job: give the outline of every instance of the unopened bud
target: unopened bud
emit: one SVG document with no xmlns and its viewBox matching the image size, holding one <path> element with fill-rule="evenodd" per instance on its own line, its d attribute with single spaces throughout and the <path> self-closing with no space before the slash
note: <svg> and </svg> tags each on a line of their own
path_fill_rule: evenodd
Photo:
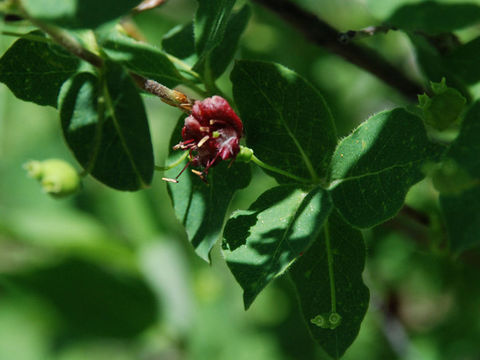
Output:
<svg viewBox="0 0 480 360">
<path fill-rule="evenodd" d="M 251 161 L 253 154 L 254 153 L 252 149 L 249 148 L 244 146 L 240 146 L 240 150 L 236 157 L 236 161 L 241 162 L 245 162 L 247 163 Z"/>
<path fill-rule="evenodd" d="M 27 171 L 29 176 L 39 181 L 42 186 L 44 191 L 55 197 L 62 197 L 67 196 L 77 191 L 80 186 L 80 178 L 76 170 L 66 161 L 58 159 L 50 159 L 43 161 L 31 161 L 25 164 L 24 167 Z"/>
</svg>

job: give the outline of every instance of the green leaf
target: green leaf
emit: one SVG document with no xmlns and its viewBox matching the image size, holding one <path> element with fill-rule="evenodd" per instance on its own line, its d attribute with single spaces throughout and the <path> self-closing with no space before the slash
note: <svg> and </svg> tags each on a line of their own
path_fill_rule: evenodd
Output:
<svg viewBox="0 0 480 360">
<path fill-rule="evenodd" d="M 304 317 L 312 336 L 329 355 L 335 359 L 339 359 L 353 342 L 359 332 L 360 326 L 368 307 L 369 299 L 369 292 L 362 280 L 362 274 L 365 262 L 365 247 L 361 232 L 354 229 L 344 222 L 335 211 L 329 218 L 321 234 L 306 253 L 291 267 L 290 272 L 291 277 L 296 287 Z"/>
<path fill-rule="evenodd" d="M 424 126 L 420 118 L 402 109 L 398 108 L 390 111 L 385 111 L 373 116 L 359 126 L 354 132 L 339 143 L 332 158 L 331 167 L 331 194 L 334 204 L 348 223 L 360 228 L 367 228 L 383 222 L 395 215 L 403 205 L 406 194 L 409 188 L 424 177 L 422 166 L 425 162 L 434 160 L 443 152 L 442 148 L 429 142 Z"/>
<path fill-rule="evenodd" d="M 478 65 L 478 58 L 480 55 L 480 37 L 478 37 L 473 40 L 456 48 L 446 56 L 444 62 L 446 67 L 452 72 L 466 83 L 471 85 L 480 81 L 480 69 Z"/>
<path fill-rule="evenodd" d="M 119 17 L 127 13 L 133 8 L 140 3 L 140 0 L 39 0 L 22 0 L 22 5 L 28 14 L 32 17 L 43 22 L 51 23 L 62 27 L 71 28 L 95 28 L 103 24 Z"/>
<path fill-rule="evenodd" d="M 195 47 L 194 32 L 193 21 L 184 25 L 180 25 L 175 27 L 171 30 L 163 37 L 162 42 L 162 46 L 165 51 L 170 54 L 182 60 L 189 65 L 192 66 L 197 62 L 198 58 L 195 51 Z"/>
<path fill-rule="evenodd" d="M 237 61 L 231 75 L 235 100 L 240 111 L 247 135 L 247 145 L 254 150 L 256 156 L 264 162 L 298 176 L 315 181 L 327 174 L 327 167 L 336 143 L 335 129 L 331 113 L 321 94 L 311 85 L 296 73 L 280 65 L 276 64 L 253 61 Z M 292 181 L 280 175 L 273 173 L 269 173 L 280 181 Z"/>
<path fill-rule="evenodd" d="M 251 11 L 250 6 L 246 5 L 240 10 L 232 14 L 229 19 L 226 28 L 224 36 L 221 42 L 214 48 L 194 66 L 195 70 L 203 74 L 210 72 L 209 76 L 213 79 L 215 79 L 221 76 L 231 62 L 237 49 L 238 43 L 251 15 Z"/>
<path fill-rule="evenodd" d="M 79 64 L 79 60 L 65 51 L 59 46 L 49 43 L 45 36 L 40 31 L 34 31 L 27 35 L 38 37 L 39 41 L 20 39 L 15 42 L 0 59 L 0 81 L 6 84 L 16 97 L 23 100 L 33 102 L 40 105 L 49 105 L 55 107 L 57 106 L 57 97 L 63 83 L 76 72 Z"/>
<path fill-rule="evenodd" d="M 478 140 L 480 136 L 480 102 L 476 102 L 471 108 L 464 119 L 460 133 L 449 149 L 446 154 L 446 161 L 454 161 L 457 166 L 465 170 L 471 178 L 469 186 L 464 186 L 459 193 L 445 193 L 440 195 L 440 204 L 443 211 L 452 250 L 458 253 L 469 248 L 480 245 L 480 144 Z"/>
<path fill-rule="evenodd" d="M 198 0 L 199 5 L 195 15 L 194 28 L 194 34 L 196 51 L 200 58 L 206 54 L 222 41 L 230 14 L 236 0 Z"/>
<path fill-rule="evenodd" d="M 270 281 L 283 273 L 302 252 L 306 250 L 318 235 L 331 209 L 331 202 L 327 192 L 318 187 L 308 191 L 293 185 L 282 185 L 266 191 L 251 205 L 249 209 L 236 211 L 227 222 L 224 232 L 224 241 L 223 246 L 228 266 L 238 282 L 244 290 L 244 303 L 246 309 L 250 306 L 256 297 Z"/>
<path fill-rule="evenodd" d="M 169 87 L 173 87 L 184 80 L 167 56 L 160 50 L 149 44 L 137 41 L 131 38 L 118 33 L 112 33 L 106 40 L 102 42 L 103 49 L 111 59 L 123 65 L 130 70 L 147 78 L 155 80 Z"/>
<path fill-rule="evenodd" d="M 150 184 L 153 174 L 153 153 L 148 124 L 143 104 L 137 89 L 127 73 L 120 66 L 106 61 L 105 84 L 100 83 L 96 76 L 90 73 L 80 73 L 71 78 L 63 87 L 60 97 L 60 114 L 64 136 L 69 146 L 80 164 L 98 180 L 107 185 L 119 190 L 137 190 Z"/>
<path fill-rule="evenodd" d="M 169 184 L 168 190 L 174 206 L 175 213 L 184 226 L 189 239 L 198 255 L 205 260 L 209 262 L 209 254 L 213 246 L 220 237 L 230 202 L 237 190 L 244 188 L 251 182 L 251 170 L 249 164 L 235 162 L 231 165 L 224 161 L 209 170 L 208 185 L 196 175 L 186 170 L 179 179 L 177 184 Z M 180 121 L 173 134 L 171 142 L 173 146 L 181 140 L 181 129 L 184 121 Z M 182 169 L 184 165 L 172 169 L 166 173 L 166 177 L 175 178 Z M 177 151 L 169 158 L 172 163 L 182 156 L 182 152 Z"/>
<path fill-rule="evenodd" d="M 61 318 L 63 327 L 62 332 L 63 337 L 69 335 L 76 338 L 83 337 L 133 338 L 155 322 L 157 314 L 157 306 L 154 295 L 145 282 L 139 277 L 105 268 L 83 260 L 72 258 L 50 267 L 41 268 L 15 275 L 6 276 L 9 281 L 22 288 L 49 302 Z"/>
<path fill-rule="evenodd" d="M 405 5 L 397 9 L 385 23 L 404 30 L 413 31 L 421 31 L 432 34 L 438 34 L 450 32 L 473 25 L 479 22 L 480 14 L 480 6 L 471 3 L 443 4 L 433 1 L 427 1 L 418 3 Z"/>
</svg>

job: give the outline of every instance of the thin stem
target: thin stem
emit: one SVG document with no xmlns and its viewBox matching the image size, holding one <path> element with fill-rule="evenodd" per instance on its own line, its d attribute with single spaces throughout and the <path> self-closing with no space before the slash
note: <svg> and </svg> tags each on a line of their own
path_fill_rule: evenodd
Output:
<svg viewBox="0 0 480 360">
<path fill-rule="evenodd" d="M 295 27 L 313 42 L 329 51 L 342 57 L 346 60 L 371 73 L 401 93 L 410 100 L 417 102 L 417 95 L 425 91 L 421 86 L 409 78 L 398 69 L 393 66 L 378 53 L 372 49 L 353 43 L 342 43 L 341 38 L 341 33 L 319 18 L 305 10 L 288 0 L 251 0 L 262 5 L 274 12 Z"/>
<path fill-rule="evenodd" d="M 158 171 L 166 171 L 171 169 L 174 168 L 182 163 L 187 157 L 189 153 L 190 152 L 186 151 L 184 153 L 179 159 L 172 163 L 164 167 L 155 165 L 155 170 Z"/>
<path fill-rule="evenodd" d="M 290 178 L 302 183 L 309 183 L 309 180 L 299 177 L 288 172 L 265 163 L 259 159 L 254 155 L 252 155 L 251 161 L 257 165 L 265 169 L 279 174 Z"/>
<path fill-rule="evenodd" d="M 324 226 L 324 231 L 326 251 L 327 255 L 328 269 L 330 287 L 331 303 L 331 312 L 336 314 L 336 293 L 335 280 L 333 266 L 333 256 L 331 248 L 331 241 L 330 236 L 329 225 L 328 220 Z"/>
</svg>

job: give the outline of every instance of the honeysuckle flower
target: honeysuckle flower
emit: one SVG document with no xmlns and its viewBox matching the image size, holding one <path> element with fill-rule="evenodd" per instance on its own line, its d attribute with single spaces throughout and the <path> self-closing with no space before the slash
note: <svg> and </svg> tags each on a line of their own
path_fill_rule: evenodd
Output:
<svg viewBox="0 0 480 360">
<path fill-rule="evenodd" d="M 189 150 L 190 161 L 184 169 L 190 165 L 195 167 L 199 167 L 202 171 L 191 170 L 205 181 L 210 168 L 216 165 L 222 160 L 235 159 L 240 150 L 239 140 L 243 135 L 243 126 L 242 122 L 226 100 L 219 96 L 214 96 L 200 101 L 196 101 L 193 106 L 191 114 L 185 119 L 184 126 L 182 130 L 182 141 L 174 147 L 174 149 Z"/>
</svg>

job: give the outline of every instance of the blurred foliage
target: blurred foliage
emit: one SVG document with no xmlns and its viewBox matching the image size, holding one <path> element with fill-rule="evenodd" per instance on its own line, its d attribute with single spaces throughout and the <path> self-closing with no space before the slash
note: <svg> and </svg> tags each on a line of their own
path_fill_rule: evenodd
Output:
<svg viewBox="0 0 480 360">
<path fill-rule="evenodd" d="M 28 178 L 21 165 L 30 160 L 57 157 L 76 163 L 63 142 L 57 112 L 52 108 L 18 101 L 2 83 L 0 89 L 0 359 L 30 360 L 179 359 L 212 360 L 325 359 L 311 339 L 301 319 L 292 285 L 286 278 L 280 278 L 266 289 L 245 314 L 241 300 L 241 291 L 220 255 L 218 247 L 214 249 L 211 266 L 200 260 L 175 219 L 165 185 L 157 175 L 150 189 L 136 193 L 122 193 L 106 188 L 91 178 L 84 178 L 82 191 L 72 197 L 56 201 L 43 192 L 40 185 Z M 367 263 L 364 277 L 371 292 L 371 304 L 357 340 L 345 354 L 345 359 L 480 359 L 480 311 L 479 252 L 472 250 L 455 260 L 445 253 L 445 241 L 431 241 L 442 235 L 438 195 L 430 181 L 424 180 L 410 190 L 406 202 L 417 211 L 430 213 L 431 228 L 422 227 L 401 215 L 381 226 L 365 232 L 367 243 Z M 347 135 L 353 127 L 373 113 L 404 103 L 400 96 L 372 76 L 308 43 L 303 36 L 260 7 L 254 6 L 252 18 L 242 39 L 237 57 L 279 62 L 303 75 L 320 89 L 331 106 L 340 135 Z M 302 5 L 320 15 L 341 30 L 357 29 L 385 19 L 399 6 L 413 1 L 296 0 Z M 190 23 L 196 4 L 195 0 L 171 0 L 159 9 L 137 15 L 134 22 L 152 45 L 160 46 L 163 35 L 176 25 Z M 153 138 L 156 163 L 162 164 L 179 114 L 156 99 L 144 97 Z M 412 65 L 413 53 L 405 35 L 391 32 L 361 41 L 381 51 L 394 63 L 407 67 L 414 77 L 421 77 Z M 232 208 L 245 208 L 261 193 L 272 185 L 271 179 L 255 171 L 254 182 L 236 195 Z M 220 87 L 229 93 L 231 87 L 228 68 L 219 80 Z M 15 39 L 1 35 L 0 48 L 2 54 Z"/>
</svg>

